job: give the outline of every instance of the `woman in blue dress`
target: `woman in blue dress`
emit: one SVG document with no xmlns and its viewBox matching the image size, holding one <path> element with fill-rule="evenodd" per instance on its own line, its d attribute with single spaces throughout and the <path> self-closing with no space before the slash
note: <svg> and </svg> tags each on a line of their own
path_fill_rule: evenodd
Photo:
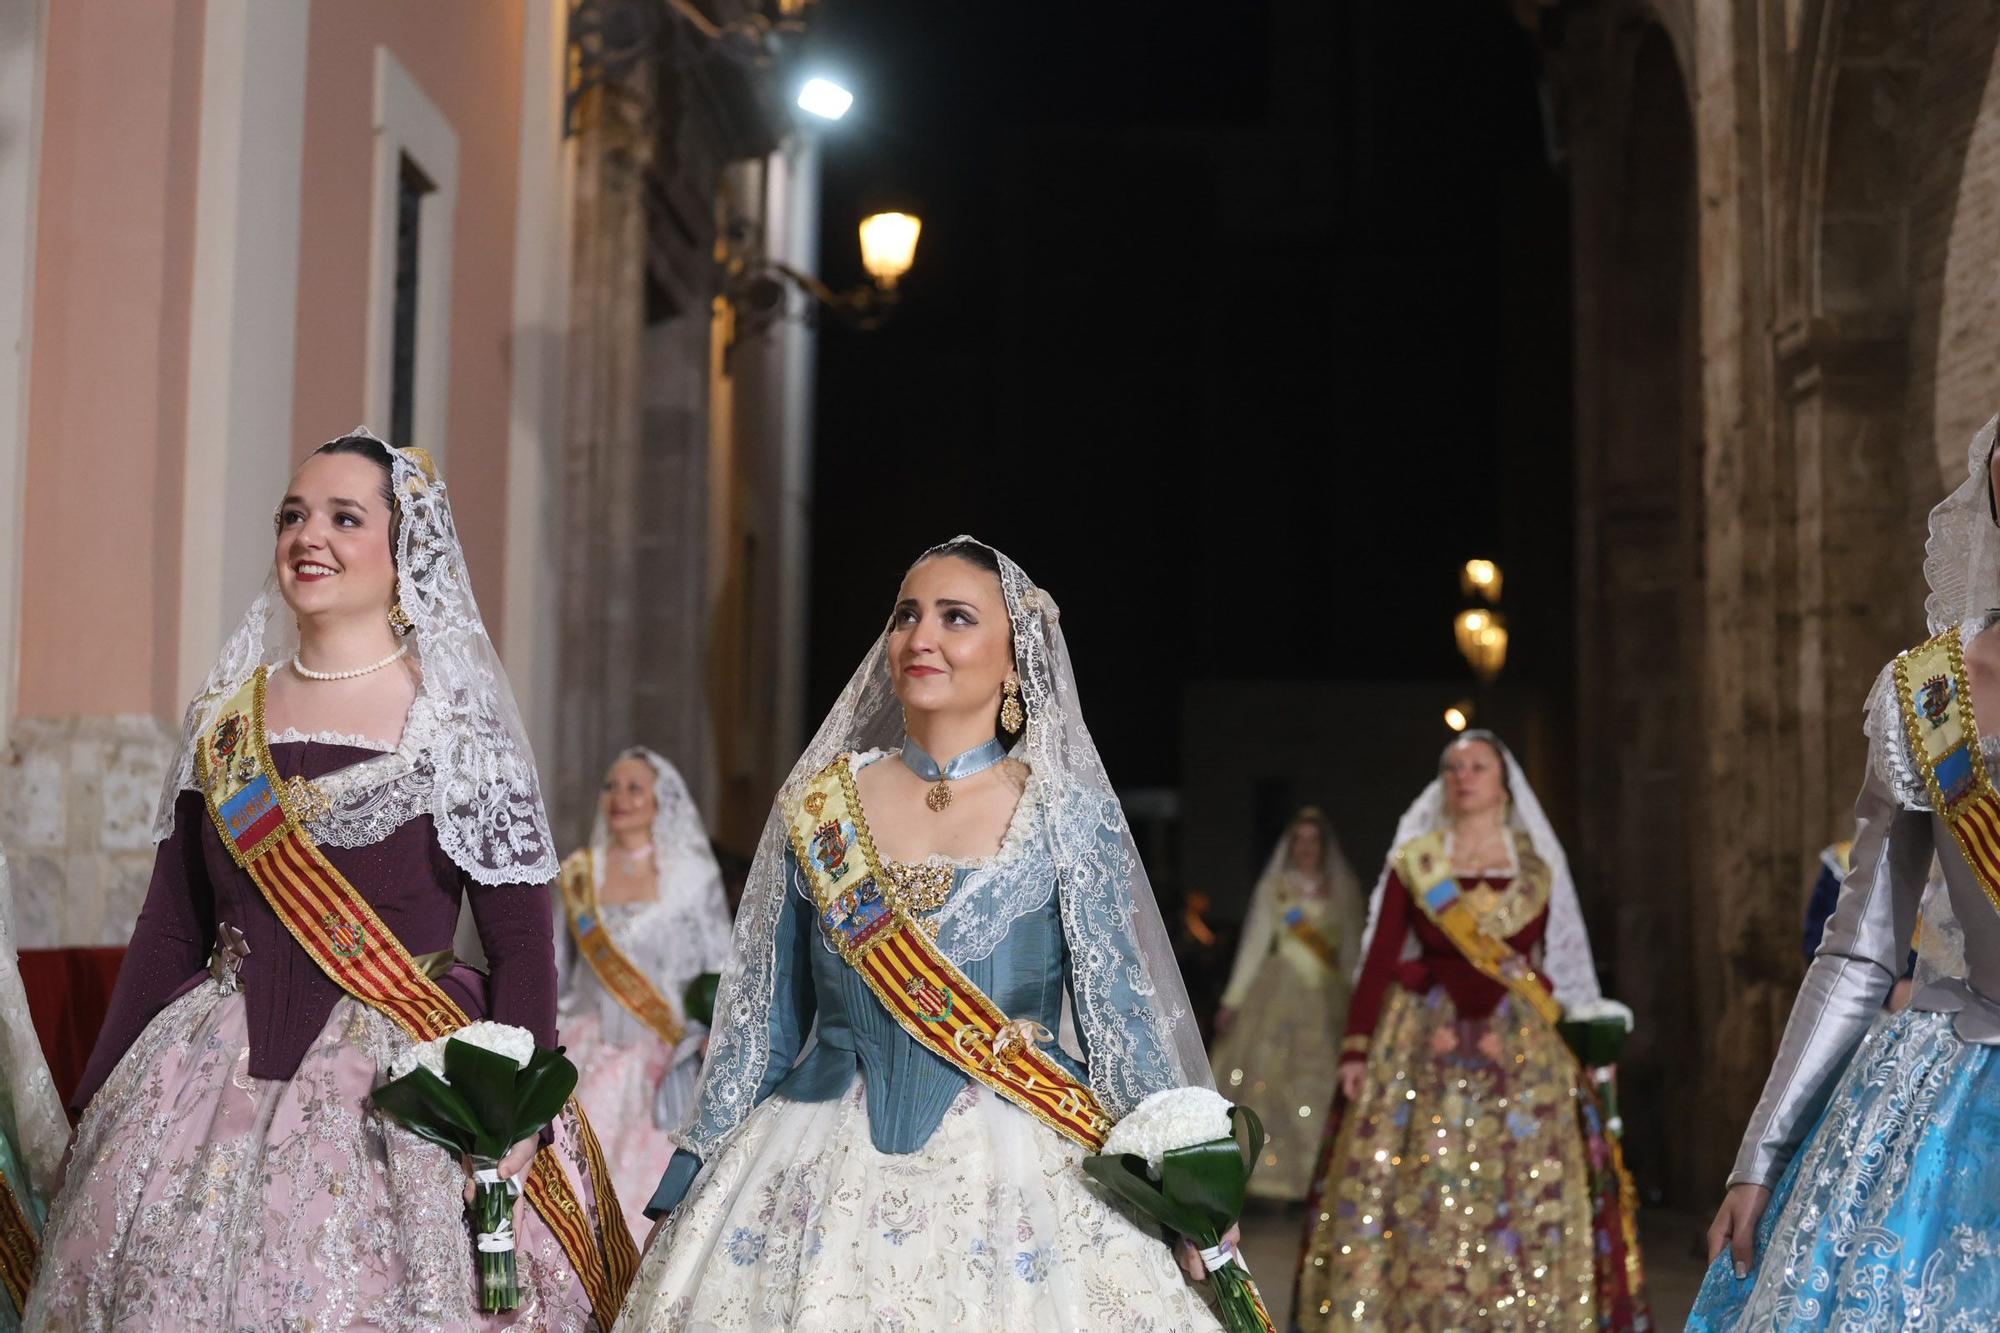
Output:
<svg viewBox="0 0 2000 1333">
<path fill-rule="evenodd" d="M 1804 983 L 1709 1236 L 1711 1267 L 1687 1326 L 1690 1330 L 1989 1329 L 2000 1327 L 2000 1063 L 2000 802 L 1991 779 L 2000 758 L 2000 724 L 1982 736 L 1977 719 L 2000 719 L 2000 595 L 2000 515 L 1991 468 L 1996 423 L 1990 421 L 1972 442 L 1967 481 L 1932 512 L 1926 554 L 1928 640 L 1885 667 L 1867 703 L 1868 767 L 1857 803 L 1852 868 Z M 1883 1000 L 1903 968 L 1934 852 L 1955 933 L 1954 970 L 1920 968 L 1915 996 L 1901 1012 L 1884 1013 Z"/>
<path fill-rule="evenodd" d="M 1069 1112 L 1112 1121 L 1155 1090 L 1211 1081 L 1199 1034 L 1127 823 L 1081 716 L 1055 602 L 1000 553 L 964 537 L 927 552 L 906 575 L 887 626 L 781 791 L 744 892 L 696 1106 L 648 1212 L 662 1217 L 617 1329 L 1197 1329 L 1217 1326 L 1165 1243 L 1099 1195 L 1077 1164 L 1085 1154 Z M 1013 1032 L 1011 1059 L 1039 1061 L 1034 1087 L 1007 1096 L 986 1074 L 1002 1043 L 939 1050 L 924 1029 L 981 1005 L 981 991 Z M 929 970 L 889 986 L 875 970 L 887 956 Z"/>
</svg>

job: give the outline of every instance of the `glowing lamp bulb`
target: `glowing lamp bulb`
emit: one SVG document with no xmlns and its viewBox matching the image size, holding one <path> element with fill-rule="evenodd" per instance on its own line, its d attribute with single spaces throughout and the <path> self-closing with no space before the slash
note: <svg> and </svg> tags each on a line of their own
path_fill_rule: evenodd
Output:
<svg viewBox="0 0 2000 1333">
<path fill-rule="evenodd" d="M 864 266 L 879 286 L 886 290 L 894 288 L 898 280 L 911 268 L 921 228 L 921 219 L 899 211 L 872 214 L 860 223 L 859 232 Z"/>
<path fill-rule="evenodd" d="M 826 79 L 816 77 L 807 81 L 798 95 L 797 105 L 808 113 L 830 121 L 840 120 L 848 111 L 854 100 L 853 94 L 845 88 Z"/>
</svg>

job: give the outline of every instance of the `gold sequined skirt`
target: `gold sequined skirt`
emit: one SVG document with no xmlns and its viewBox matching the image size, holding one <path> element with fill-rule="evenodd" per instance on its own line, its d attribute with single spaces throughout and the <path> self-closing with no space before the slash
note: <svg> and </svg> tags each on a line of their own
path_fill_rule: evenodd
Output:
<svg viewBox="0 0 2000 1333">
<path fill-rule="evenodd" d="M 1598 1321 L 1589 1163 L 1577 1113 L 1574 1065 L 1554 1033 L 1536 1020 L 1521 1021 L 1507 1001 L 1484 1019 L 1461 1020 L 1441 987 L 1422 997 L 1392 986 L 1369 1054 L 1367 1084 L 1358 1102 L 1347 1108 L 1320 1184 L 1319 1203 L 1302 1261 L 1295 1317 L 1302 1329 L 1597 1329 Z"/>
</svg>

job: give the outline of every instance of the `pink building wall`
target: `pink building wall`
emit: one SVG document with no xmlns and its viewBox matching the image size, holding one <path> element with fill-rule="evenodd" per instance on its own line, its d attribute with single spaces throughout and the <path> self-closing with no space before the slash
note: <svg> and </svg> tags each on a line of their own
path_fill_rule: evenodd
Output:
<svg viewBox="0 0 2000 1333">
<path fill-rule="evenodd" d="M 375 46 L 386 46 L 450 123 L 458 138 L 458 197 L 454 221 L 450 361 L 445 472 L 481 611 L 496 642 L 502 631 L 511 334 L 524 23 L 523 0 L 313 0 L 309 41 L 295 407 L 296 441 L 300 452 L 359 421 L 364 409 L 374 142 L 372 108 Z M 388 422 L 368 423 L 385 434 Z"/>
<path fill-rule="evenodd" d="M 19 714 L 24 717 L 125 713 L 177 717 L 176 641 L 190 291 L 204 0 L 65 0 L 48 8 L 26 467 Z"/>
</svg>

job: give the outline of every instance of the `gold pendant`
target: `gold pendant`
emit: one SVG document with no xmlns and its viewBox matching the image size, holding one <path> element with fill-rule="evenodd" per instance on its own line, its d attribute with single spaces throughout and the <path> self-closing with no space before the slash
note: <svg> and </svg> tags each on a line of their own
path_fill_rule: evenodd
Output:
<svg viewBox="0 0 2000 1333">
<path fill-rule="evenodd" d="M 953 795 L 946 779 L 941 779 L 927 791 L 926 798 L 926 805 L 934 812 L 942 812 L 952 803 Z"/>
</svg>

